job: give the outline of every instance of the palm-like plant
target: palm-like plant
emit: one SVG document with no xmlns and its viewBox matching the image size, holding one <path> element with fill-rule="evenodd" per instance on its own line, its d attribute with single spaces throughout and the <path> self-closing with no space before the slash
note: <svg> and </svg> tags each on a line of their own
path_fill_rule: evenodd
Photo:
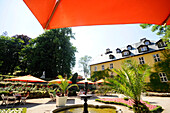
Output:
<svg viewBox="0 0 170 113">
<path fill-rule="evenodd" d="M 124 63 L 123 61 L 122 69 L 113 69 L 114 72 L 118 74 L 118 76 L 117 76 L 112 79 L 107 79 L 108 83 L 105 83 L 110 86 L 115 90 L 122 93 L 127 96 L 128 96 L 135 101 L 133 102 L 135 103 L 133 107 L 135 112 L 137 113 L 141 113 L 139 111 L 141 110 L 140 106 L 142 105 L 144 107 L 148 110 L 147 107 L 140 102 L 141 96 L 142 91 L 144 91 L 145 82 L 144 81 L 145 77 L 149 75 L 150 69 L 151 68 L 147 65 L 138 65 L 136 62 L 132 61 L 125 61 Z"/>
<path fill-rule="evenodd" d="M 68 92 L 69 88 L 73 87 L 74 86 L 78 87 L 78 85 L 76 84 L 69 85 L 69 82 L 68 81 L 72 78 L 71 76 L 68 80 L 66 76 L 64 80 L 63 78 L 60 74 L 58 77 L 61 81 L 61 83 L 57 83 L 57 84 L 61 90 L 62 96 L 63 96 Z"/>
</svg>

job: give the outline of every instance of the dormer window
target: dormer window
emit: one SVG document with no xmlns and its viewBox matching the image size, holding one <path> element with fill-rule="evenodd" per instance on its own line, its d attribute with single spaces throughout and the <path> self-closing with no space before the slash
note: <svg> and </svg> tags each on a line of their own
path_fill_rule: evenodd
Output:
<svg viewBox="0 0 170 113">
<path fill-rule="evenodd" d="M 161 39 L 157 42 L 156 43 L 158 46 L 158 48 L 166 47 L 167 46 L 166 42 L 165 42 Z"/>
<path fill-rule="evenodd" d="M 132 46 L 130 45 L 128 45 L 127 48 L 128 50 L 132 50 Z"/>
<path fill-rule="evenodd" d="M 108 54 L 113 52 L 111 51 L 110 51 L 109 47 L 107 50 L 106 48 L 106 53 L 104 54 Z"/>
<path fill-rule="evenodd" d="M 152 43 L 148 40 L 145 40 L 144 43 L 146 45 L 150 45 Z"/>
<path fill-rule="evenodd" d="M 149 50 L 148 46 L 146 45 L 140 45 L 138 48 L 139 54 L 141 52 L 145 52 Z"/>
<path fill-rule="evenodd" d="M 128 50 L 123 50 L 122 52 L 122 56 L 129 56 L 131 52 Z"/>
<path fill-rule="evenodd" d="M 109 55 L 109 59 L 114 59 L 115 58 L 114 55 Z"/>
<path fill-rule="evenodd" d="M 116 50 L 116 53 L 121 53 L 121 51 L 118 47 Z"/>
</svg>

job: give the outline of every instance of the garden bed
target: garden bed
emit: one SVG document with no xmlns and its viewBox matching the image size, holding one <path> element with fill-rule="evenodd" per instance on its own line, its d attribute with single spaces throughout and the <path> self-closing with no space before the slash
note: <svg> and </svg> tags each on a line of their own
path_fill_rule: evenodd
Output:
<svg viewBox="0 0 170 113">
<path fill-rule="evenodd" d="M 125 100 L 121 98 L 102 98 L 100 99 L 96 99 L 96 101 L 97 101 L 109 104 L 115 104 L 127 106 L 127 107 L 132 109 L 132 107 L 134 103 L 132 100 L 132 99 Z M 161 110 L 163 108 L 161 106 L 153 105 L 152 106 L 149 102 L 141 101 L 141 103 L 143 103 L 148 107 L 151 112 L 154 112 L 158 110 Z"/>
<path fill-rule="evenodd" d="M 0 109 L 0 113 L 26 113 L 27 109 L 28 108 L 8 108 L 4 109 Z"/>
</svg>

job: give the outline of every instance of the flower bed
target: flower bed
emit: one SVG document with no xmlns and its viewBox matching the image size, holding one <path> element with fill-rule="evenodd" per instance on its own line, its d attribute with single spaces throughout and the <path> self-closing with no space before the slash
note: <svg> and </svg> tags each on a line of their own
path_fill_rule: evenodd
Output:
<svg viewBox="0 0 170 113">
<path fill-rule="evenodd" d="M 26 113 L 27 109 L 28 108 L 8 108 L 4 109 L 0 109 L 0 113 Z"/>
<path fill-rule="evenodd" d="M 101 99 L 96 99 L 96 101 L 97 101 L 110 104 L 117 104 L 126 106 L 130 108 L 132 108 L 132 107 L 134 103 L 132 99 L 126 100 L 125 100 L 121 98 L 103 98 Z M 148 102 L 142 101 L 141 99 L 141 103 L 144 103 L 149 109 L 149 110 L 153 112 L 154 111 L 159 110 L 157 109 L 162 109 L 162 107 L 160 106 L 152 105 Z"/>
</svg>

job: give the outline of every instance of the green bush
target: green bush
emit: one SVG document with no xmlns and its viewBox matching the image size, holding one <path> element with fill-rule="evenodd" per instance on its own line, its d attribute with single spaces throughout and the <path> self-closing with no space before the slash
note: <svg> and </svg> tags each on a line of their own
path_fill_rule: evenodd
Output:
<svg viewBox="0 0 170 113">
<path fill-rule="evenodd" d="M 169 92 L 170 94 L 170 83 L 166 82 L 162 82 L 161 83 L 160 78 L 158 74 L 159 73 L 152 73 L 150 76 L 150 81 L 146 86 L 146 90 L 156 92 L 167 92 L 165 93 Z"/>
</svg>

